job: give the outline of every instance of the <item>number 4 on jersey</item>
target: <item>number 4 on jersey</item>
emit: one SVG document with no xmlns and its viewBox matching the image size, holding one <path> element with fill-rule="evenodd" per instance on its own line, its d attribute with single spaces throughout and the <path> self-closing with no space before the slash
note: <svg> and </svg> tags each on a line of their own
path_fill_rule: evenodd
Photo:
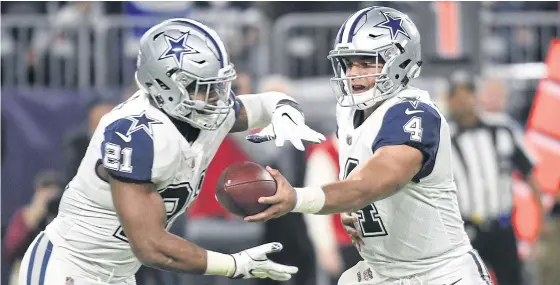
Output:
<svg viewBox="0 0 560 285">
<path fill-rule="evenodd" d="M 369 237 L 384 236 L 388 234 L 376 208 L 373 203 L 358 211 L 357 212 L 358 216 L 358 220 L 360 224 L 361 230 L 364 237 Z M 345 174 L 344 179 L 346 179 L 351 172 L 358 166 L 359 160 L 352 158 L 348 158 L 345 167 Z"/>
<path fill-rule="evenodd" d="M 374 204 L 372 204 L 365 207 L 357 212 L 358 216 L 358 220 L 360 224 L 361 230 L 364 237 L 371 237 L 384 236 L 388 235 L 384 225 Z"/>
<path fill-rule="evenodd" d="M 423 130 L 421 125 L 423 120 L 419 117 L 413 117 L 403 126 L 403 130 L 408 133 L 410 133 L 410 140 L 414 141 L 421 142 L 422 138 L 422 132 Z"/>
</svg>

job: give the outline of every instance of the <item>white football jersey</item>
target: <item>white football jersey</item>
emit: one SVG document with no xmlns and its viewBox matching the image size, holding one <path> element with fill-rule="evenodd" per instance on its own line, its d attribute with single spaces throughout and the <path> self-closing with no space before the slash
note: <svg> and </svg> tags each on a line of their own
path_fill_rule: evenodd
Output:
<svg viewBox="0 0 560 285">
<path fill-rule="evenodd" d="M 204 178 L 205 171 L 221 143 L 230 130 L 235 120 L 235 111 L 230 112 L 226 121 L 217 131 L 201 131 L 194 143 L 189 143 L 170 118 L 150 103 L 148 96 L 139 91 L 132 98 L 120 105 L 104 116 L 94 134 L 76 175 L 68 185 L 61 202 L 58 215 L 46 229 L 46 234 L 55 246 L 66 249 L 72 260 L 87 272 L 97 277 L 108 277 L 117 282 L 134 275 L 141 265 L 133 253 L 121 227 L 113 204 L 110 185 L 96 172 L 101 163 L 111 175 L 122 181 L 141 181 L 154 183 L 163 200 L 167 214 L 167 229 L 179 215 L 183 215 L 186 209 L 196 198 Z"/>
<path fill-rule="evenodd" d="M 363 112 L 353 108 L 337 107 L 338 138 L 340 154 L 340 179 L 344 179 L 360 164 L 370 159 L 375 151 L 381 147 L 391 145 L 408 145 L 421 151 L 424 156 L 422 168 L 412 181 L 392 196 L 376 202 L 357 212 L 365 244 L 360 253 L 366 262 L 380 274 L 394 278 L 402 278 L 428 271 L 468 252 L 471 248 L 470 242 L 464 230 L 458 206 L 455 183 L 452 176 L 449 128 L 446 120 L 431 100 L 428 92 L 410 87 L 403 90 L 396 96 L 384 102 L 359 126 L 355 126 L 355 121 L 363 119 Z"/>
</svg>

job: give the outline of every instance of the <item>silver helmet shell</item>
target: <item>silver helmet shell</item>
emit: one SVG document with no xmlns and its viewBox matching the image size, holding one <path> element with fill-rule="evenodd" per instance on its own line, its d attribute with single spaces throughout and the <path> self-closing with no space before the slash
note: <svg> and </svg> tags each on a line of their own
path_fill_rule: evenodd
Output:
<svg viewBox="0 0 560 285">
<path fill-rule="evenodd" d="M 420 36 L 417 28 L 407 15 L 391 8 L 374 6 L 363 9 L 350 16 L 342 26 L 337 35 L 333 50 L 329 53 L 328 58 L 332 64 L 335 76 L 331 78 L 331 84 L 337 100 L 340 105 L 346 107 L 355 107 L 359 109 L 366 109 L 393 96 L 406 85 L 411 79 L 419 76 L 421 63 L 421 55 Z M 375 63 L 384 64 L 380 73 L 352 76 L 348 76 L 348 63 L 352 57 L 371 57 Z M 375 77 L 375 83 L 372 88 L 364 92 L 354 93 L 351 88 L 352 80 L 364 77 Z"/>
<path fill-rule="evenodd" d="M 153 27 L 142 36 L 137 63 L 136 81 L 141 88 L 152 97 L 156 105 L 171 117 L 188 123 L 197 128 L 208 130 L 215 130 L 223 124 L 234 105 L 234 99 L 231 95 L 231 86 L 236 77 L 236 73 L 233 66 L 230 62 L 225 46 L 215 31 L 204 25 L 194 20 L 178 18 L 165 21 Z"/>
</svg>

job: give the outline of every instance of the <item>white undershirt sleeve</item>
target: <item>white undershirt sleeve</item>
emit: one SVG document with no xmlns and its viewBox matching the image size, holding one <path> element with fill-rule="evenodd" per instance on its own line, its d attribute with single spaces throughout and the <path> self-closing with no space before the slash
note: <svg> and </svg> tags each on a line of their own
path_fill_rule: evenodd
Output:
<svg viewBox="0 0 560 285">
<path fill-rule="evenodd" d="M 248 119 L 248 129 L 251 130 L 266 127 L 271 121 L 272 115 L 276 108 L 278 103 L 282 100 L 296 101 L 291 97 L 281 92 L 264 92 L 266 93 L 254 94 L 240 95 L 236 97 L 243 103 Z"/>
</svg>

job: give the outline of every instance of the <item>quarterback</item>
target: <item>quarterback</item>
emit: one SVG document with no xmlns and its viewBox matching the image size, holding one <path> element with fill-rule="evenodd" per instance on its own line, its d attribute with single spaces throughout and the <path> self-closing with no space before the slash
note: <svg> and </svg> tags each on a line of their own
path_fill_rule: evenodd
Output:
<svg viewBox="0 0 560 285">
<path fill-rule="evenodd" d="M 291 97 L 281 93 L 269 93 L 235 96 L 231 91 L 231 84 L 236 75 L 223 43 L 214 31 L 198 22 L 186 19 L 171 19 L 153 27 L 142 36 L 137 63 L 136 81 L 141 90 L 103 117 L 93 136 L 76 175 L 68 185 L 60 204 L 59 214 L 31 244 L 23 259 L 19 278 L 20 284 L 35 285 L 86 284 L 135 284 L 134 275 L 141 264 L 164 270 L 241 278 L 271 278 L 277 280 L 287 280 L 297 272 L 297 268 L 271 262 L 265 255 L 283 249 L 280 243 L 266 244 L 231 255 L 205 250 L 167 231 L 173 222 L 197 197 L 207 168 L 223 139 L 230 132 L 266 127 L 251 139 L 257 142 L 275 139 L 278 146 L 289 140 L 299 149 L 303 149 L 302 140 L 319 143 L 325 137 L 306 126 L 298 105 Z"/>
<path fill-rule="evenodd" d="M 340 174 L 340 182 L 303 188 L 293 188 L 276 170 L 268 169 L 279 183 L 277 194 L 270 197 L 260 197 L 259 202 L 272 205 L 268 210 L 251 217 L 246 217 L 246 221 L 261 221 L 280 216 L 290 211 L 317 214 L 355 212 L 356 226 L 362 238 L 360 254 L 364 260 L 345 272 L 337 284 L 395 284 L 488 285 L 490 282 L 486 268 L 465 233 L 458 207 L 456 191 L 451 168 L 450 134 L 447 122 L 426 91 L 409 86 L 409 81 L 419 75 L 421 65 L 420 40 L 419 32 L 407 15 L 393 9 L 381 7 L 369 7 L 354 13 L 341 27 L 335 40 L 334 48 L 328 56 L 333 65 L 334 76 L 331 80 L 338 103 L 337 116 Z"/>
</svg>

